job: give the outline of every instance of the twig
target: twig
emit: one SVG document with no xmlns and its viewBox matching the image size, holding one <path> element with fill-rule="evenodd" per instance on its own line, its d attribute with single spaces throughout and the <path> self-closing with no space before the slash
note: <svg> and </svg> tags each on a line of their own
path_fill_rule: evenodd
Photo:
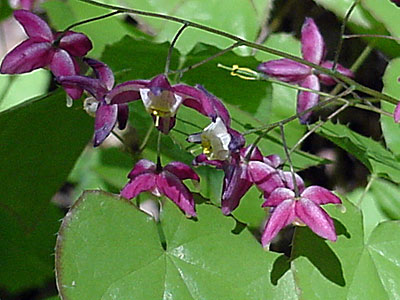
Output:
<svg viewBox="0 0 400 300">
<path fill-rule="evenodd" d="M 188 26 L 185 22 L 180 29 L 178 31 L 174 37 L 170 45 L 167 56 L 166 60 L 165 71 L 164 70 L 165 75 L 168 75 L 169 71 L 170 63 L 171 58 L 174 47 L 179 37 L 187 27 Z"/>
</svg>

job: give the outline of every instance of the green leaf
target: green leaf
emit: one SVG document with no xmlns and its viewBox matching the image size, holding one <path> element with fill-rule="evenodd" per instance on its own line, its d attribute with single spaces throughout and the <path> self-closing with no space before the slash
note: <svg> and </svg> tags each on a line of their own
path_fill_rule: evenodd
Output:
<svg viewBox="0 0 400 300">
<path fill-rule="evenodd" d="M 161 217 L 161 223 L 157 225 L 151 218 L 139 210 L 129 202 L 116 196 L 97 191 L 85 193 L 67 215 L 62 224 L 57 243 L 56 256 L 57 282 L 63 299 L 159 299 L 163 298 L 188 299 L 294 299 L 293 278 L 291 272 L 280 275 L 286 260 L 277 254 L 263 251 L 259 243 L 245 230 L 237 234 L 231 233 L 235 222 L 231 218 L 223 216 L 219 210 L 212 206 L 203 204 L 198 206 L 198 220 L 188 219 L 170 200 L 166 200 Z"/>
<path fill-rule="evenodd" d="M 364 242 L 362 228 L 362 218 L 359 210 L 348 202 L 343 201 L 347 210 L 344 214 L 332 206 L 327 208 L 328 213 L 333 217 L 338 235 L 338 240 L 334 243 L 326 241 L 320 238 L 307 228 L 298 228 L 295 237 L 293 253 L 294 260 L 292 267 L 295 271 L 295 278 L 297 287 L 301 292 L 300 299 L 395 299 L 400 291 L 400 276 L 398 264 L 400 255 L 399 250 L 400 242 L 399 238 L 400 227 L 398 222 L 388 222 L 380 224 L 372 233 L 368 242 Z"/>
<path fill-rule="evenodd" d="M 378 176 L 383 176 L 389 178 L 395 182 L 400 182 L 400 164 L 393 155 L 392 153 L 387 150 L 378 142 L 357 133 L 345 126 L 340 124 L 334 124 L 329 122 L 316 131 L 318 134 L 328 139 L 360 160 L 370 171 L 372 173 Z"/>
<path fill-rule="evenodd" d="M 47 90 L 49 85 L 50 75 L 48 71 L 41 69 L 28 74 L 12 75 L 13 76 L 0 74 L 0 112 L 22 103 L 30 99 L 44 94 Z"/>
<path fill-rule="evenodd" d="M 0 191 L 0 209 L 1 217 L 0 254 L 2 258 L 2 268 L 0 268 L 0 285 L 5 287 L 11 291 L 16 291 L 41 284 L 53 275 L 51 254 L 53 251 L 54 227 L 61 214 L 52 211 L 49 202 L 51 198 L 61 187 L 65 181 L 76 160 L 92 135 L 92 121 L 79 106 L 67 108 L 65 104 L 65 93 L 58 91 L 45 97 L 32 99 L 0 113 L 0 165 L 2 169 L 0 176 L 2 187 Z"/>
<path fill-rule="evenodd" d="M 399 186 L 391 183 L 391 182 L 384 180 L 376 179 L 371 186 L 371 191 L 374 196 L 380 211 L 386 218 L 386 220 L 400 220 L 400 200 L 399 198 L 400 190 Z"/>
<path fill-rule="evenodd" d="M 374 34 L 389 35 L 389 32 L 388 32 L 380 19 L 375 19 L 373 11 L 369 9 L 369 5 L 364 4 L 368 1 L 363 0 L 354 10 L 347 24 L 350 29 L 355 33 L 362 34 Z M 318 4 L 336 14 L 339 18 L 343 19 L 346 13 L 354 1 L 352 0 L 313 0 Z M 387 54 L 394 57 L 397 56 L 400 50 L 400 46 L 395 41 L 386 39 L 378 39 L 364 38 L 368 42 L 373 42 L 376 47 Z M 377 7 L 382 4 L 387 5 L 383 2 L 388 2 L 391 0 L 377 1 L 372 0 L 371 3 L 375 2 Z"/>
<path fill-rule="evenodd" d="M 11 15 L 13 11 L 9 4 L 8 0 L 0 0 L 0 21 L 2 21 L 10 16 L 12 16 Z"/>
<path fill-rule="evenodd" d="M 133 8 L 162 13 L 179 17 L 236 35 L 249 40 L 256 40 L 263 13 L 268 12 L 267 8 L 271 6 L 270 1 L 256 1 L 256 6 L 253 5 L 252 1 L 236 1 L 233 6 L 230 0 L 213 1 L 191 0 L 180 1 L 176 0 L 172 1 L 168 0 L 151 2 L 143 0 L 129 0 L 123 3 Z M 187 28 L 179 38 L 176 47 L 183 53 L 187 53 L 199 42 L 204 42 L 221 48 L 225 48 L 232 44 L 231 40 L 209 33 L 192 28 Z M 183 25 L 166 20 L 161 20 L 154 18 L 145 18 L 144 20 L 158 32 L 156 39 L 159 41 L 171 41 L 179 29 Z M 240 52 L 249 54 L 250 49 L 244 49 Z M 259 10 L 264 8 L 262 14 Z"/>
<path fill-rule="evenodd" d="M 398 159 L 400 156 L 400 125 L 395 123 L 393 117 L 389 116 L 381 115 L 381 124 L 384 138 L 387 145 L 394 154 Z M 396 98 L 400 98 L 400 84 L 398 80 L 400 73 L 400 59 L 391 60 L 385 71 L 383 79 L 384 87 L 383 92 L 387 94 Z M 381 100 L 381 108 L 390 113 L 394 112 L 395 105 Z"/>
<path fill-rule="evenodd" d="M 68 26 L 77 22 L 91 18 L 107 14 L 110 10 L 82 2 L 83 1 L 71 0 L 66 2 L 61 0 L 51 0 L 42 4 L 50 18 L 50 24 L 58 30 L 63 30 Z M 123 17 L 117 15 L 97 21 L 84 24 L 73 28 L 74 31 L 85 33 L 89 37 L 93 44 L 93 48 L 89 53 L 90 56 L 95 57 L 99 57 L 106 45 L 113 43 L 121 39 L 125 35 L 130 34 L 135 35 L 135 31 L 126 26 L 124 23 Z M 68 14 L 68 18 L 64 17 Z"/>
</svg>

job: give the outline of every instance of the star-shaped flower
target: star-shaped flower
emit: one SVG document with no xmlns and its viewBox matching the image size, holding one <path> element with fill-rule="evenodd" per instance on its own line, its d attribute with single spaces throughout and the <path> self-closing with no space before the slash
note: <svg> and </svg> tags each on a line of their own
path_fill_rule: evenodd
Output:
<svg viewBox="0 0 400 300">
<path fill-rule="evenodd" d="M 188 189 L 182 182 L 182 180 L 189 179 L 197 181 L 200 180 L 197 174 L 187 165 L 181 162 L 172 162 L 168 164 L 163 168 L 158 168 L 156 164 L 146 159 L 141 159 L 135 166 L 128 176 L 130 180 L 122 190 L 120 195 L 128 199 L 132 199 L 141 193 L 147 191 L 158 197 L 164 195 L 170 199 L 189 216 L 196 216 L 194 199 L 191 193 Z"/>
<path fill-rule="evenodd" d="M 40 68 L 49 67 L 55 76 L 63 76 L 79 74 L 79 68 L 75 58 L 83 56 L 92 48 L 91 42 L 85 34 L 70 31 L 53 34 L 47 23 L 34 14 L 26 10 L 15 10 L 14 16 L 18 22 L 22 25 L 28 37 L 28 39 L 19 44 L 4 57 L 0 68 L 0 72 L 4 74 L 19 74 L 28 72 Z M 70 87 L 65 90 L 71 98 L 78 99 L 82 93 L 82 89 L 75 87 Z"/>
<path fill-rule="evenodd" d="M 268 75 L 286 82 L 299 83 L 302 87 L 319 91 L 321 82 L 326 85 L 332 85 L 337 82 L 330 76 L 317 72 L 312 68 L 303 64 L 287 59 L 279 59 L 262 63 L 258 66 L 258 70 L 263 72 Z M 324 41 L 317 26 L 312 18 L 306 18 L 301 31 L 301 45 L 302 55 L 305 60 L 325 68 L 332 68 L 334 62 L 328 61 L 324 61 L 326 52 Z M 306 110 L 310 109 L 318 103 L 319 98 L 318 94 L 306 91 L 299 91 L 297 99 L 297 113 L 300 114 Z M 352 71 L 343 67 L 338 63 L 336 67 L 338 72 L 349 77 L 353 77 Z M 300 118 L 301 123 L 306 123 L 312 112 L 309 112 L 302 115 Z"/>
<path fill-rule="evenodd" d="M 300 222 L 305 224 L 318 235 L 335 242 L 337 238 L 333 221 L 330 217 L 320 206 L 328 203 L 341 204 L 341 200 L 329 190 L 319 186 L 310 186 L 303 191 L 297 199 L 294 192 L 290 189 L 281 187 L 274 190 L 267 199 L 263 206 L 274 207 L 273 211 L 270 215 L 261 239 L 262 244 L 264 247 L 269 244 L 281 229 L 294 222 Z"/>
</svg>

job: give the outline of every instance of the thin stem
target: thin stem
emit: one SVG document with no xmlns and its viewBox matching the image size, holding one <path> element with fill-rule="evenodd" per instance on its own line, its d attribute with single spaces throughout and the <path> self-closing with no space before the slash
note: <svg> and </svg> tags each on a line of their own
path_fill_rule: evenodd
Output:
<svg viewBox="0 0 400 300">
<path fill-rule="evenodd" d="M 183 123 L 190 125 L 196 128 L 201 130 L 201 132 L 204 128 L 192 122 L 186 120 L 179 117 L 177 117 L 177 121 L 178 120 Z"/>
<path fill-rule="evenodd" d="M 375 179 L 377 178 L 375 174 L 372 174 L 366 187 L 361 196 L 357 202 L 357 204 L 356 202 L 357 208 L 358 206 L 359 208 L 362 203 L 366 195 Z"/>
<path fill-rule="evenodd" d="M 161 135 L 162 135 L 161 131 L 158 131 L 157 146 L 157 170 L 160 171 L 162 170 L 161 157 Z"/>
<path fill-rule="evenodd" d="M 343 35 L 343 39 L 361 38 L 371 38 L 384 39 L 388 39 L 398 41 L 400 41 L 400 38 L 396 37 L 389 36 L 385 35 L 369 34 L 352 34 L 348 35 Z"/>
<path fill-rule="evenodd" d="M 178 31 L 174 37 L 170 45 L 167 56 L 166 61 L 165 70 L 164 72 L 166 76 L 169 72 L 171 58 L 174 47 L 179 37 L 188 26 L 187 22 L 186 24 L 185 22 Z"/>
<path fill-rule="evenodd" d="M 123 13 L 120 11 L 114 11 L 110 13 L 109 13 L 99 16 L 83 20 L 73 24 L 67 27 L 64 31 L 65 32 L 73 28 L 74 27 L 88 23 L 96 21 L 110 17 L 115 15 L 118 14 Z"/>
<path fill-rule="evenodd" d="M 151 124 L 148 129 L 142 143 L 141 144 L 139 148 L 139 152 L 142 152 L 146 146 L 149 139 L 151 135 L 152 131 L 154 127 L 154 122 L 151 122 Z"/>
<path fill-rule="evenodd" d="M 324 121 L 320 121 L 300 139 L 297 142 L 291 149 L 289 152 L 290 156 L 308 137 L 327 122 L 344 110 L 351 105 L 350 104 L 348 101 L 346 104 L 342 106 L 334 112 L 328 116 L 326 120 Z M 283 164 L 286 162 L 285 161 L 281 163 Z"/>
<path fill-rule="evenodd" d="M 292 177 L 295 195 L 297 197 L 301 196 L 300 195 L 294 170 L 293 166 L 288 149 L 286 141 L 284 132 L 284 128 L 283 124 L 280 124 L 279 127 L 280 127 L 282 142 L 285 151 L 286 157 L 286 158 L 289 164 L 290 170 Z"/>
<path fill-rule="evenodd" d="M 171 71 L 169 71 L 169 74 L 173 74 L 177 73 L 182 74 L 186 72 L 194 69 L 216 58 L 228 52 L 241 45 L 241 43 L 237 42 L 232 45 L 211 56 L 199 62 L 185 68 L 177 70 Z"/>
<path fill-rule="evenodd" d="M 182 24 L 205 31 L 239 42 L 243 45 L 263 51 L 272 54 L 290 59 L 308 66 L 355 87 L 355 89 L 385 101 L 395 104 L 398 102 L 395 98 L 362 85 L 340 73 L 320 66 L 307 61 L 302 58 L 268 47 L 251 42 L 226 32 L 180 18 L 163 14 L 131 9 L 97 2 L 93 0 L 79 0 L 79 1 L 122 12 L 164 19 Z"/>
<path fill-rule="evenodd" d="M 336 69 L 340 54 L 343 44 L 343 38 L 347 22 L 356 6 L 360 3 L 360 0 L 355 0 L 351 6 L 348 10 L 343 20 L 341 27 L 340 39 L 337 47 L 332 68 L 333 71 L 336 71 Z"/>
</svg>

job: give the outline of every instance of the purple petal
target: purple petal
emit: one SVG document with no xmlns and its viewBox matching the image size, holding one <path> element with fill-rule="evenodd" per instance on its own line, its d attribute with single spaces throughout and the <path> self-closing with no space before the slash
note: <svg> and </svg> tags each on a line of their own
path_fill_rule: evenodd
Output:
<svg viewBox="0 0 400 300">
<path fill-rule="evenodd" d="M 152 79 L 148 84 L 147 86 L 154 95 L 158 96 L 165 90 L 172 91 L 172 88 L 168 80 L 164 74 L 160 74 Z"/>
<path fill-rule="evenodd" d="M 123 198 L 131 199 L 135 197 L 139 194 L 145 191 L 149 191 L 153 190 L 156 186 L 156 179 L 157 175 L 153 173 L 145 173 L 140 175 L 129 181 L 121 191 L 120 194 Z"/>
<path fill-rule="evenodd" d="M 145 159 L 140 159 L 135 165 L 132 171 L 128 174 L 128 178 L 133 179 L 137 176 L 141 174 L 146 172 L 150 172 L 154 173 L 156 170 L 156 164 L 153 162 L 149 160 Z"/>
<path fill-rule="evenodd" d="M 96 79 L 84 76 L 76 75 L 72 75 L 74 76 L 61 76 L 57 77 L 57 81 L 62 85 L 66 87 L 78 87 L 82 88 L 90 93 L 94 97 L 99 101 L 102 101 L 107 91 L 106 89 L 98 79 Z"/>
<path fill-rule="evenodd" d="M 14 15 L 15 19 L 22 25 L 27 35 L 31 38 L 37 39 L 38 41 L 42 41 L 53 42 L 53 35 L 51 30 L 47 23 L 39 17 L 29 11 L 25 10 L 15 10 Z"/>
<path fill-rule="evenodd" d="M 263 162 L 257 161 L 250 161 L 248 164 L 248 172 L 250 176 L 251 181 L 257 185 L 257 187 L 268 194 L 275 190 L 275 189 L 279 187 L 283 187 L 284 185 L 281 179 L 277 170 Z"/>
<path fill-rule="evenodd" d="M 198 181 L 200 180 L 199 176 L 194 172 L 192 168 L 185 164 L 181 162 L 176 161 L 168 164 L 163 169 L 171 173 L 177 177 L 181 180 L 190 179 Z"/>
<path fill-rule="evenodd" d="M 157 117 L 152 114 L 153 121 L 157 124 L 158 121 L 158 124 L 156 127 L 158 130 L 167 135 L 171 129 L 175 126 L 176 121 L 176 117 L 159 117 L 159 118 L 157 122 Z"/>
<path fill-rule="evenodd" d="M 246 147 L 241 149 L 240 152 L 241 157 L 245 158 L 247 157 L 250 150 L 253 149 L 251 154 L 250 156 L 250 160 L 253 161 L 263 161 L 263 156 L 261 152 L 257 146 L 255 147 L 252 146 L 254 145 L 250 145 Z"/>
<path fill-rule="evenodd" d="M 119 104 L 118 107 L 118 113 L 117 117 L 118 121 L 118 128 L 121 130 L 125 129 L 129 116 L 129 108 L 127 104 Z"/>
<path fill-rule="evenodd" d="M 285 172 L 280 172 L 280 176 L 283 181 L 285 186 L 290 189 L 292 190 L 296 189 L 294 187 L 294 183 L 292 173 L 288 171 L 283 171 Z M 295 178 L 298 190 L 301 194 L 303 192 L 305 187 L 303 179 L 296 173 L 295 174 Z"/>
<path fill-rule="evenodd" d="M 275 189 L 274 189 L 267 199 L 263 204 L 262 207 L 275 207 L 279 205 L 281 203 L 286 200 L 293 199 L 295 198 L 295 193 L 291 190 L 287 188 L 279 187 Z"/>
<path fill-rule="evenodd" d="M 239 164 L 231 166 L 225 172 L 224 184 L 221 204 L 222 206 L 222 214 L 226 215 L 230 214 L 239 204 L 240 200 L 244 195 L 248 191 L 252 184 L 247 177 L 247 166 L 242 164 Z"/>
<path fill-rule="evenodd" d="M 71 31 L 67 31 L 60 40 L 59 47 L 69 52 L 71 55 L 81 57 L 81 56 L 85 56 L 92 48 L 92 44 L 88 37 L 84 34 Z"/>
<path fill-rule="evenodd" d="M 327 213 L 316 204 L 312 201 L 306 198 L 302 198 L 296 202 L 295 212 L 297 217 L 309 227 L 313 232 L 322 237 L 328 239 L 335 242 L 337 238 L 333 221 Z"/>
<path fill-rule="evenodd" d="M 222 168 L 224 164 L 224 162 L 219 160 L 208 160 L 207 156 L 204 154 L 200 154 L 194 159 L 192 164 L 195 166 L 204 165 L 210 165 L 214 166 L 218 168 Z"/>
<path fill-rule="evenodd" d="M 186 215 L 192 216 L 196 216 L 194 199 L 191 193 L 181 181 L 175 176 L 167 171 L 162 171 L 157 178 L 157 187 L 161 190 L 163 194 L 174 202 L 180 208 L 184 211 Z"/>
<path fill-rule="evenodd" d="M 116 86 L 107 94 L 105 98 L 107 102 L 108 103 L 117 104 L 126 103 L 140 99 L 140 94 L 139 89 L 145 87 L 147 83 L 147 81 L 141 80 L 135 80 L 133 81 L 128 81 L 123 83 Z"/>
<path fill-rule="evenodd" d="M 325 55 L 325 44 L 322 36 L 321 35 L 317 26 L 312 18 L 306 18 L 306 19 L 302 27 L 301 36 L 302 54 L 304 59 L 315 64 L 319 65 L 323 59 Z"/>
<path fill-rule="evenodd" d="M 272 60 L 261 64 L 256 68 L 260 71 L 263 72 L 269 76 L 271 76 L 285 82 L 298 82 L 304 80 L 306 76 L 311 75 L 311 68 L 307 66 L 289 59 L 281 59 L 277 60 Z"/>
<path fill-rule="evenodd" d="M 239 150 L 242 149 L 245 143 L 245 139 L 243 135 L 237 131 L 231 128 L 227 128 L 227 130 L 231 137 L 231 140 L 228 147 L 231 152 L 234 152 Z"/>
<path fill-rule="evenodd" d="M 263 158 L 263 161 L 273 167 L 276 168 L 282 163 L 282 161 L 279 155 L 273 154 L 274 155 L 270 155 Z"/>
<path fill-rule="evenodd" d="M 85 62 L 89 64 L 90 66 L 94 71 L 96 76 L 105 87 L 109 90 L 113 89 L 114 83 L 114 76 L 112 70 L 104 63 L 100 61 L 93 59 L 85 58 Z"/>
<path fill-rule="evenodd" d="M 394 120 L 397 124 L 398 123 L 400 122 L 400 102 L 399 102 L 396 107 L 394 111 L 393 117 L 394 115 Z"/>
<path fill-rule="evenodd" d="M 306 198 L 310 200 L 319 205 L 320 205 L 331 203 L 336 204 L 340 204 L 342 203 L 340 199 L 330 191 L 322 187 L 318 186 L 311 186 L 307 188 L 301 193 L 301 198 Z"/>
<path fill-rule="evenodd" d="M 111 132 L 115 125 L 117 120 L 118 109 L 118 105 L 113 105 L 101 104 L 96 113 L 95 122 L 95 128 L 94 147 L 99 146 L 107 137 Z"/>
<path fill-rule="evenodd" d="M 25 10 L 29 10 L 29 11 L 33 9 L 34 5 L 36 0 L 20 0 L 19 3 L 20 3 L 20 7 Z"/>
<path fill-rule="evenodd" d="M 263 247 L 264 247 L 271 242 L 281 229 L 293 222 L 295 218 L 295 214 L 294 210 L 295 206 L 295 200 L 284 200 L 281 204 L 277 206 L 271 214 L 265 227 L 264 231 L 262 235 L 261 240 Z"/>
<path fill-rule="evenodd" d="M 329 86 L 330 85 L 334 85 L 338 83 L 331 77 L 323 73 L 320 73 L 318 76 L 321 82 L 322 83 Z M 339 64 L 337 64 L 336 69 L 338 72 L 348 77 L 352 78 L 354 77 L 354 73 L 351 70 L 346 68 Z M 328 69 L 332 69 L 333 65 L 333 62 L 331 61 L 326 61 L 322 63 L 321 66 Z"/>
<path fill-rule="evenodd" d="M 205 90 L 202 86 L 198 85 L 195 87 L 193 87 L 183 84 L 173 85 L 173 91 L 178 94 L 184 98 L 182 104 L 195 110 L 215 121 L 217 117 L 220 117 L 228 128 L 230 125 L 230 118 L 229 113 L 221 101 L 216 97 Z"/>
<path fill-rule="evenodd" d="M 304 111 L 313 107 L 317 104 L 319 99 L 319 95 L 315 93 L 303 91 L 299 91 L 297 99 L 297 113 L 300 114 L 304 112 Z M 320 87 L 318 77 L 314 75 L 309 75 L 301 84 L 301 86 L 307 88 L 319 91 Z M 310 112 L 303 114 L 299 117 L 300 122 L 303 124 L 307 123 L 308 119 L 312 113 L 311 110 Z"/>
<path fill-rule="evenodd" d="M 52 53 L 52 47 L 50 43 L 46 42 L 36 42 L 31 39 L 29 39 L 16 46 L 13 50 L 7 54 L 3 60 L 1 65 L 0 72 L 4 74 L 19 74 L 29 72 L 33 70 L 47 66 L 50 62 L 50 58 Z"/>
<path fill-rule="evenodd" d="M 225 215 L 229 215 L 239 204 L 240 200 L 244 195 L 249 190 L 252 185 L 250 181 L 247 177 L 247 166 L 240 164 L 229 166 L 229 168 L 225 172 L 224 184 L 222 196 L 222 213 Z"/>
</svg>

